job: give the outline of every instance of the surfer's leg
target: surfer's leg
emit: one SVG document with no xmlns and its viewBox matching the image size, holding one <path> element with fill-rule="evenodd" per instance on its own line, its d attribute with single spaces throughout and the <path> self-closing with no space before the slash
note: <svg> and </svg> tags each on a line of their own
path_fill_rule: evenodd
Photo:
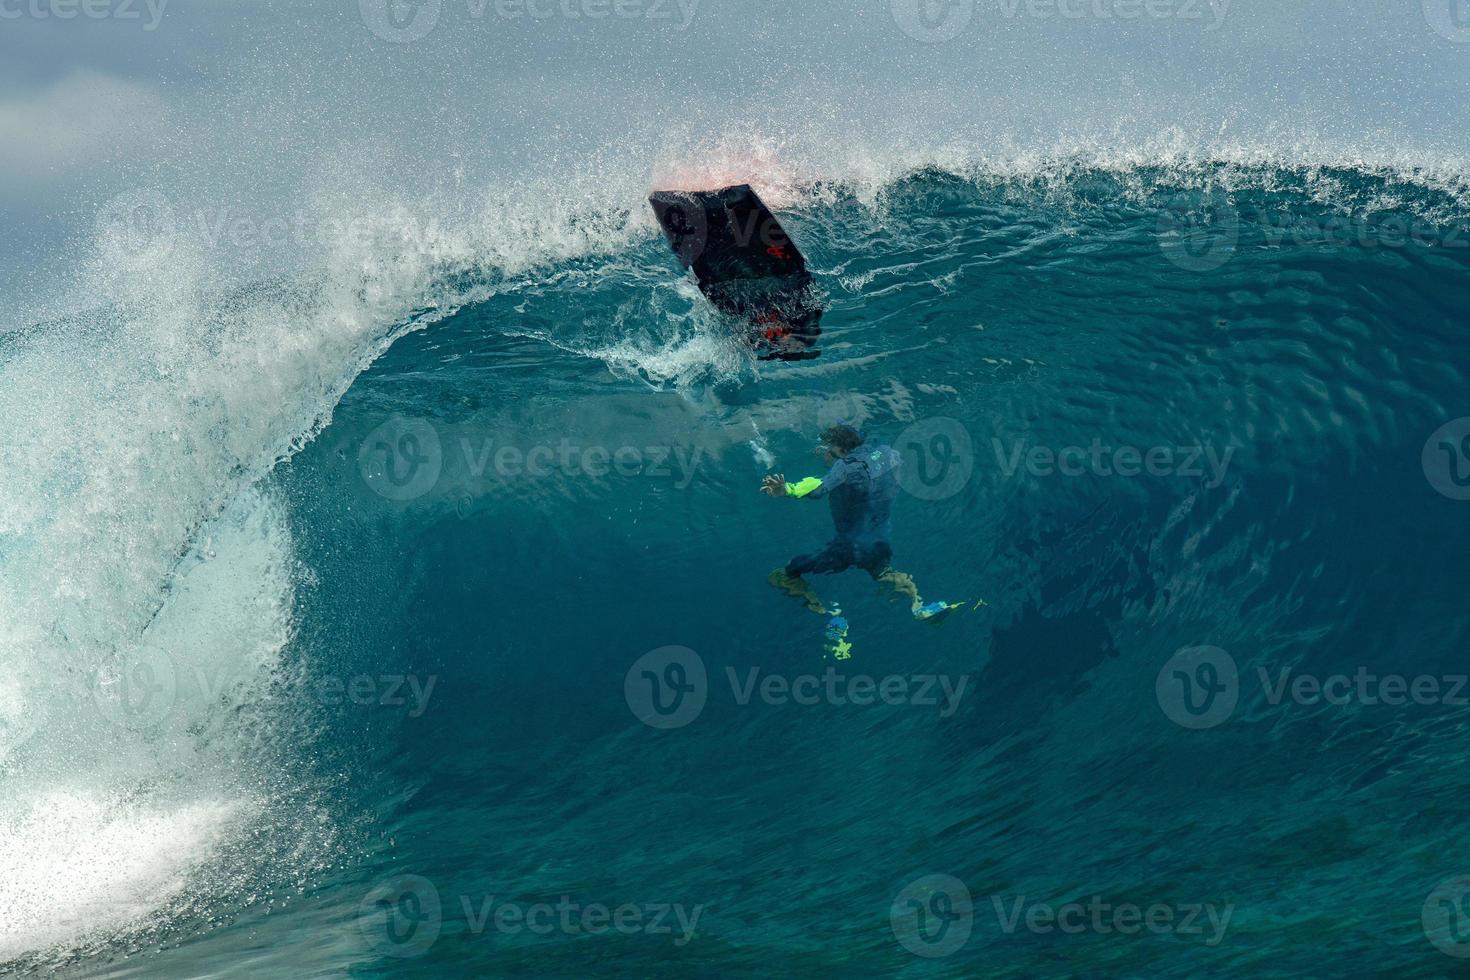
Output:
<svg viewBox="0 0 1470 980">
<path fill-rule="evenodd" d="M 894 568 L 891 563 L 892 557 L 892 548 L 887 542 L 879 541 L 865 548 L 861 564 L 874 580 L 892 589 L 896 598 L 906 598 L 910 600 L 912 610 L 917 611 L 923 604 L 916 584 L 911 576 Z"/>
<path fill-rule="evenodd" d="M 825 614 L 827 610 L 819 596 L 801 576 L 790 574 L 788 566 L 773 570 L 768 577 L 768 583 L 791 597 L 801 599 L 809 610 L 819 614 Z"/>
<path fill-rule="evenodd" d="M 807 608 L 813 612 L 830 616 L 824 635 L 824 655 L 844 660 L 851 658 L 851 643 L 848 639 L 849 626 L 835 602 L 829 609 L 804 579 L 789 573 L 788 566 L 772 571 L 768 579 L 771 584 L 789 595 L 803 600 Z"/>
<path fill-rule="evenodd" d="M 915 618 L 924 621 L 936 622 L 951 612 L 963 608 L 968 601 L 955 603 L 943 601 L 924 603 L 920 596 L 916 584 L 910 575 L 889 567 L 874 577 L 879 581 L 889 585 L 897 595 L 909 599 L 911 603 L 911 611 Z M 984 600 L 976 600 L 973 607 L 978 609 L 986 604 Z"/>
<path fill-rule="evenodd" d="M 910 599 L 911 609 L 915 611 L 922 607 L 923 603 L 916 584 L 911 575 L 895 569 L 890 566 L 874 577 L 878 581 L 891 588 L 897 597 Z"/>
<path fill-rule="evenodd" d="M 937 621 L 952 611 L 963 607 L 965 603 L 953 603 L 942 601 L 924 603 L 912 576 L 896 569 L 890 564 L 891 550 L 886 543 L 880 543 L 871 549 L 865 560 L 864 565 L 875 580 L 890 587 L 897 597 L 906 598 L 910 601 L 911 611 L 915 618 L 924 621 Z M 976 608 L 985 604 L 981 599 L 975 604 Z"/>
<path fill-rule="evenodd" d="M 797 556 L 781 568 L 775 570 L 767 577 L 770 584 L 793 597 L 802 599 L 811 611 L 821 614 L 837 611 L 835 605 L 830 611 L 803 577 L 812 573 L 827 574 L 841 572 L 852 565 L 852 551 L 841 542 L 832 542 L 817 554 Z"/>
</svg>

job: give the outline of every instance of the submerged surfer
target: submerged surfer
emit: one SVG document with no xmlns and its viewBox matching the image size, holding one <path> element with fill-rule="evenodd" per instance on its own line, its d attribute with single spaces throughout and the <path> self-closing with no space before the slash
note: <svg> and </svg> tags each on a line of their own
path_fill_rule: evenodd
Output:
<svg viewBox="0 0 1470 980">
<path fill-rule="evenodd" d="M 835 604 L 829 609 L 802 576 L 812 573 L 833 574 L 857 567 L 910 601 L 914 617 L 931 621 L 960 606 L 942 601 L 924 604 L 912 576 L 891 567 L 891 510 L 899 489 L 898 474 L 902 457 L 889 445 L 868 443 L 858 430 L 844 423 L 827 428 L 817 449 L 830 467 L 825 477 L 808 477 L 796 483 L 787 483 L 781 473 L 766 476 L 761 490 L 771 496 L 814 499 L 828 496 L 836 535 L 820 552 L 796 557 L 770 574 L 769 582 L 789 595 L 803 600 L 810 611 L 831 616 L 827 629 L 827 649 L 838 659 L 847 659 L 851 653 L 847 623 Z"/>
</svg>

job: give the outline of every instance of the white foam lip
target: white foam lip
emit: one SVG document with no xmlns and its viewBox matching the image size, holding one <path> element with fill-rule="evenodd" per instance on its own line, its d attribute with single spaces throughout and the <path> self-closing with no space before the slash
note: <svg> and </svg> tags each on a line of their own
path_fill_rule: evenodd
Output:
<svg viewBox="0 0 1470 980">
<path fill-rule="evenodd" d="M 33 799 L 24 810 L 0 824 L 0 866 L 7 870 L 0 878 L 0 907 L 5 910 L 4 928 L 0 932 L 0 963 L 36 950 L 143 927 L 154 913 L 184 893 L 190 868 L 209 859 L 213 845 L 224 833 L 239 808 L 226 802 L 196 802 L 168 810 L 133 804 L 85 790 L 53 790 Z"/>
</svg>

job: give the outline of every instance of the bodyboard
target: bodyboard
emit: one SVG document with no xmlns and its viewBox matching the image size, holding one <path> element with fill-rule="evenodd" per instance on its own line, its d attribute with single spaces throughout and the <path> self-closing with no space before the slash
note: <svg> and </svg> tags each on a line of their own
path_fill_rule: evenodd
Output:
<svg viewBox="0 0 1470 980">
<path fill-rule="evenodd" d="M 710 191 L 655 191 L 648 199 L 667 240 L 683 266 L 693 272 L 702 293 L 719 310 L 745 323 L 748 337 L 764 360 L 803 360 L 820 355 L 813 345 L 820 333 L 819 323 L 823 310 L 815 297 L 805 259 L 777 220 L 749 185 L 741 184 Z"/>
</svg>

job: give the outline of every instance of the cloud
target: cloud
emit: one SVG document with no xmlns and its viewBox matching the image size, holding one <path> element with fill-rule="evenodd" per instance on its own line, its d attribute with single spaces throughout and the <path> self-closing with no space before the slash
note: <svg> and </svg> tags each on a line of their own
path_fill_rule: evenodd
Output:
<svg viewBox="0 0 1470 980">
<path fill-rule="evenodd" d="M 0 96 L 0 203 L 23 202 L 33 206 L 75 179 L 96 177 L 98 172 L 116 168 L 140 156 L 159 142 L 168 114 L 168 106 L 157 87 L 86 70 L 74 72 L 50 86 L 25 95 Z"/>
</svg>

